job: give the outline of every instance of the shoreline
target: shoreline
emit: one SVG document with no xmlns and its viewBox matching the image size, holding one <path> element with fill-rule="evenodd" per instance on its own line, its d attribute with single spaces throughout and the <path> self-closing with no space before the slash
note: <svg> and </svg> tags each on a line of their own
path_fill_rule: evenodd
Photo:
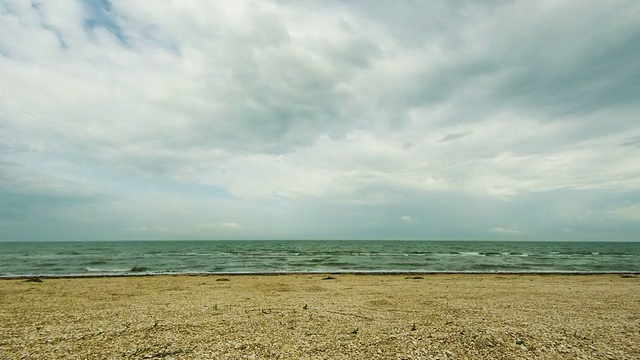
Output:
<svg viewBox="0 0 640 360">
<path fill-rule="evenodd" d="M 479 358 L 494 359 L 557 359 L 566 358 L 621 359 L 640 358 L 640 276 L 628 274 L 440 274 L 410 273 L 378 274 L 313 273 L 309 274 L 259 274 L 124 276 L 65 278 L 44 278 L 39 282 L 29 282 L 26 278 L 0 280 L 0 358 L 78 358 L 257 359 L 288 358 L 315 359 L 435 359 Z"/>
<path fill-rule="evenodd" d="M 569 275 L 581 276 L 604 275 L 629 275 L 633 276 L 640 275 L 640 271 L 604 271 L 600 272 L 594 271 L 541 271 L 537 272 L 529 271 L 484 271 L 403 271 L 320 271 L 316 272 L 312 271 L 288 272 L 191 272 L 169 273 L 119 273 L 97 274 L 41 275 L 18 275 L 0 276 L 0 281 L 5 280 L 14 280 L 38 278 L 45 279 L 74 279 L 97 278 L 158 277 L 167 276 L 171 277 L 188 276 L 277 276 L 300 275 L 370 275 L 374 276 L 395 275 L 423 275 L 427 276 L 440 275 L 532 275 L 536 276 Z"/>
</svg>

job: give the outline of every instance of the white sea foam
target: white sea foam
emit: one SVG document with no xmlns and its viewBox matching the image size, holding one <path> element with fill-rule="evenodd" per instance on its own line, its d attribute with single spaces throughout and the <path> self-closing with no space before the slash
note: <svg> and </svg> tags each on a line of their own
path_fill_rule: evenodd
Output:
<svg viewBox="0 0 640 360">
<path fill-rule="evenodd" d="M 458 252 L 458 254 L 466 256 L 479 256 L 482 254 L 479 252 Z"/>
<path fill-rule="evenodd" d="M 121 273 L 128 272 L 132 270 L 132 268 L 113 268 L 109 269 L 105 268 L 98 268 L 88 267 L 84 269 L 89 272 L 104 273 Z"/>
</svg>

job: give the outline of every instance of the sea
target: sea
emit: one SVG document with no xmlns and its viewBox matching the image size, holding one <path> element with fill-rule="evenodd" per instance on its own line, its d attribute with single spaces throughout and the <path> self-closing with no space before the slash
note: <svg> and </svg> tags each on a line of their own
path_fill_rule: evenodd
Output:
<svg viewBox="0 0 640 360">
<path fill-rule="evenodd" d="M 438 241 L 357 240 L 287 241 L 268 240 L 244 241 L 195 241 L 41 242 L 0 242 L 0 278 L 33 277 L 132 276 L 166 274 L 260 274 L 283 273 L 640 273 L 640 242 L 566 242 Z"/>
</svg>

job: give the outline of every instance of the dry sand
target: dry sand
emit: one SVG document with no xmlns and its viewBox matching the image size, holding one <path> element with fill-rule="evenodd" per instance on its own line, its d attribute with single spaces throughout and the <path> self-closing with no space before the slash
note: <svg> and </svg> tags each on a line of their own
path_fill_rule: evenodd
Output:
<svg viewBox="0 0 640 360">
<path fill-rule="evenodd" d="M 110 359 L 133 358 L 194 359 L 602 359 L 640 359 L 640 275 L 620 275 L 335 275 L 301 274 L 266 276 L 169 276 L 63 279 L 45 279 L 41 282 L 27 282 L 23 279 L 0 280 L 0 359 Z"/>
</svg>

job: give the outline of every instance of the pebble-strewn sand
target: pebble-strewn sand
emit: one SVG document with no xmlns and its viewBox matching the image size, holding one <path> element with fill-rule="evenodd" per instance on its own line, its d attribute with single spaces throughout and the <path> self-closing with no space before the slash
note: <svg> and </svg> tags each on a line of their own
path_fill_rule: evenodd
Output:
<svg viewBox="0 0 640 360">
<path fill-rule="evenodd" d="M 334 279 L 323 279 L 330 275 L 304 274 L 268 276 L 164 276 L 113 278 L 45 279 L 41 282 L 27 282 L 23 279 L 0 280 L 0 359 L 95 359 L 148 358 L 181 359 L 533 359 L 640 359 L 640 275 L 331 275 Z"/>
</svg>

